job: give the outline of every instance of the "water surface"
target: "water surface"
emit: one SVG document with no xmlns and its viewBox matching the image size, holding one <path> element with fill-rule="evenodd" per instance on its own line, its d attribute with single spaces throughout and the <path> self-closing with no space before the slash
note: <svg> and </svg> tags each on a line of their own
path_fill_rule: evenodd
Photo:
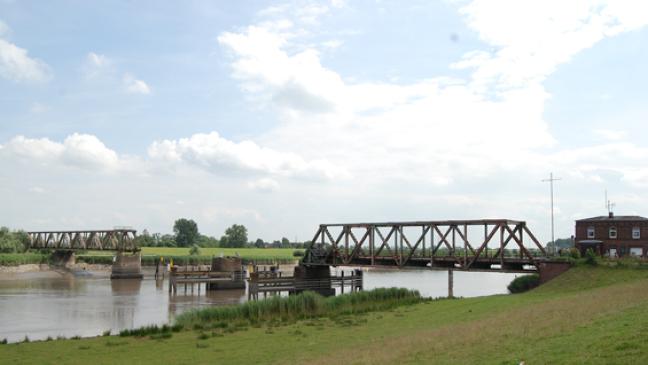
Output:
<svg viewBox="0 0 648 365">
<path fill-rule="evenodd" d="M 74 274 L 63 272 L 44 272 L 0 275 L 0 339 L 6 338 L 10 341 L 18 341 L 27 336 L 32 340 L 61 336 L 96 336 L 109 329 L 114 333 L 122 329 L 138 327 L 142 325 L 167 323 L 183 311 L 204 306 L 234 304 L 247 300 L 246 290 L 205 291 L 203 285 L 198 294 L 198 287 L 194 287 L 193 294 L 189 286 L 185 295 L 184 287 L 178 286 L 178 295 L 168 295 L 168 281 L 155 282 L 152 271 L 145 270 L 144 280 L 110 280 L 108 272 L 85 272 Z M 380 287 L 403 287 L 419 290 L 423 296 L 439 297 L 447 295 L 447 272 L 423 270 L 371 270 L 364 271 L 364 289 Z M 506 286 L 516 275 L 501 273 L 454 272 L 454 296 L 470 297 L 506 293 Z"/>
</svg>

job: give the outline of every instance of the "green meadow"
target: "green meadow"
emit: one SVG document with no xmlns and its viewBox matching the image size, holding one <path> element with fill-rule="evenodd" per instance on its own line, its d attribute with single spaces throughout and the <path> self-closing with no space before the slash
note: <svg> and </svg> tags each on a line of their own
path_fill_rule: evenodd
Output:
<svg viewBox="0 0 648 365">
<path fill-rule="evenodd" d="M 299 258 L 292 255 L 296 251 L 304 252 L 302 249 L 282 248 L 200 248 L 199 255 L 190 255 L 190 248 L 150 247 L 143 247 L 141 251 L 143 265 L 155 265 L 161 256 L 166 260 L 173 259 L 175 263 L 180 265 L 189 264 L 210 264 L 212 256 L 239 256 L 246 262 L 253 261 L 264 265 L 275 264 L 283 264 L 296 262 Z M 43 253 L 27 253 L 18 253 L 0 254 L 0 266 L 14 266 L 24 264 L 37 264 L 49 262 L 49 254 Z M 112 259 L 115 253 L 111 251 L 103 251 L 91 250 L 76 253 L 76 262 L 84 262 L 92 264 L 112 264 Z"/>
</svg>

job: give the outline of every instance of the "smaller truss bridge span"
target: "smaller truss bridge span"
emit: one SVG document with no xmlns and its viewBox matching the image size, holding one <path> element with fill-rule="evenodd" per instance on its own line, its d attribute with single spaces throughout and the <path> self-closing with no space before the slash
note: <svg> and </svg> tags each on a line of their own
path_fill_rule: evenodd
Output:
<svg viewBox="0 0 648 365">
<path fill-rule="evenodd" d="M 309 266 L 388 266 L 400 268 L 413 268 L 418 267 L 445 270 L 522 272 L 538 272 L 542 263 L 549 263 L 553 261 L 528 227 L 524 221 L 508 219 L 483 219 L 477 220 L 416 221 L 400 222 L 333 224 L 320 224 L 305 254 L 303 264 Z"/>
<path fill-rule="evenodd" d="M 135 242 L 137 231 L 133 229 L 111 229 L 109 230 L 92 230 L 60 231 L 37 231 L 27 232 L 30 242 L 30 248 L 39 249 L 66 250 L 98 250 L 123 252 L 128 251 L 134 252 L 139 250 Z"/>
</svg>

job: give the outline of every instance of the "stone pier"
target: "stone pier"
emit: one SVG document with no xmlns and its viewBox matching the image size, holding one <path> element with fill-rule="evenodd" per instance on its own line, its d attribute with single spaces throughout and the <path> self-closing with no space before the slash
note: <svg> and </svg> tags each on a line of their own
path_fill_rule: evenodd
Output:
<svg viewBox="0 0 648 365">
<path fill-rule="evenodd" d="M 139 252 L 132 253 L 122 252 L 117 252 L 114 262 L 112 266 L 112 270 L 111 279 L 142 279 L 143 277 L 141 270 L 141 253 Z"/>
<path fill-rule="evenodd" d="M 238 257 L 212 257 L 211 272 L 214 273 L 225 273 L 230 274 L 232 280 L 224 280 L 214 281 L 207 284 L 207 290 L 234 289 L 245 289 L 245 273 L 243 270 L 242 259 Z"/>
<path fill-rule="evenodd" d="M 299 265 L 294 268 L 295 287 L 296 287 L 295 293 L 299 293 L 308 290 L 313 291 L 324 296 L 335 296 L 335 290 L 332 286 L 330 280 L 330 266 L 305 266 Z"/>
</svg>

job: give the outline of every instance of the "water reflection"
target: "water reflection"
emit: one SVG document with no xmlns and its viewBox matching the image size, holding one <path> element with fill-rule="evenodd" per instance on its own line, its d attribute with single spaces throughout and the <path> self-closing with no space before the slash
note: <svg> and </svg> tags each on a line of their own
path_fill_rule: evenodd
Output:
<svg viewBox="0 0 648 365">
<path fill-rule="evenodd" d="M 110 280 L 111 291 L 112 295 L 112 316 L 113 320 L 112 327 L 121 329 L 134 327 L 135 321 L 135 313 L 138 306 L 138 300 L 140 291 L 142 284 L 142 280 L 136 279 L 123 279 L 121 280 Z"/>
<path fill-rule="evenodd" d="M 122 329 L 154 324 L 167 323 L 180 313 L 193 308 L 241 303 L 248 299 L 244 289 L 206 291 L 204 286 L 194 288 L 193 295 L 189 287 L 185 295 L 183 288 L 173 295 L 168 294 L 168 279 L 162 282 L 154 280 L 154 270 L 144 271 L 144 280 L 110 280 L 108 272 L 83 273 L 75 275 L 64 272 L 47 272 L 0 275 L 0 339 L 6 338 L 10 341 L 19 341 L 27 335 L 32 339 L 43 339 L 49 336 L 96 336 L 109 329 L 114 333 Z M 442 271 L 416 270 L 401 271 L 391 270 L 366 270 L 364 274 L 364 289 L 380 287 L 405 287 L 419 290 L 422 295 L 435 297 L 447 295 L 447 273 Z M 514 274 L 455 272 L 454 295 L 467 297 L 502 293 L 506 293 L 506 286 L 513 278 Z M 291 267 L 280 267 L 284 271 L 291 271 Z"/>
</svg>

